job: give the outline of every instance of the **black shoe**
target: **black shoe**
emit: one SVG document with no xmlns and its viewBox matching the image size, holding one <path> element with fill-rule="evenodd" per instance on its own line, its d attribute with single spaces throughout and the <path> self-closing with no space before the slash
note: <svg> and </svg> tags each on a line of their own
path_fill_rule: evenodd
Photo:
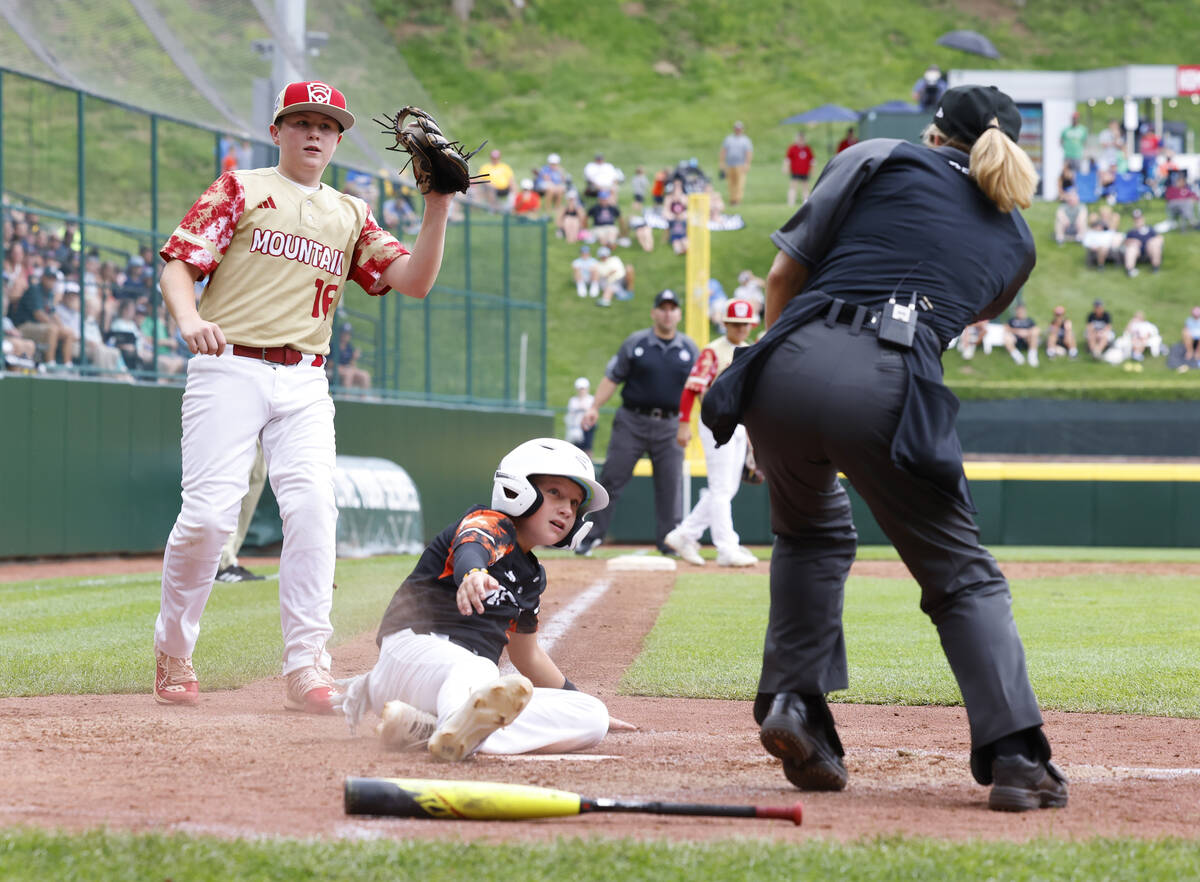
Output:
<svg viewBox="0 0 1200 882">
<path fill-rule="evenodd" d="M 1019 812 L 1042 808 L 1066 807 L 1068 801 L 1067 780 L 1060 770 L 1050 761 L 1043 762 L 1017 755 L 995 757 L 992 767 L 993 783 L 988 802 L 989 810 Z"/>
<path fill-rule="evenodd" d="M 231 565 L 218 571 L 215 577 L 216 581 L 230 583 L 237 583 L 249 581 L 257 581 L 264 580 L 265 576 L 257 575 L 239 565 Z"/>
<path fill-rule="evenodd" d="M 590 537 L 584 539 L 576 549 L 575 553 L 580 556 L 591 556 L 592 552 L 603 543 L 602 537 Z"/>
<path fill-rule="evenodd" d="M 815 697 L 806 702 L 805 698 L 795 693 L 778 693 L 773 699 L 770 710 L 761 725 L 760 738 L 765 749 L 772 755 L 782 759 L 785 778 L 801 790 L 838 791 L 845 789 L 848 779 L 848 773 L 841 759 L 843 752 L 827 708 L 816 706 L 817 701 L 823 703 L 823 698 Z"/>
<path fill-rule="evenodd" d="M 664 556 L 675 559 L 679 559 L 680 557 L 679 553 L 665 544 L 661 543 L 656 545 L 656 548 L 659 553 Z"/>
</svg>

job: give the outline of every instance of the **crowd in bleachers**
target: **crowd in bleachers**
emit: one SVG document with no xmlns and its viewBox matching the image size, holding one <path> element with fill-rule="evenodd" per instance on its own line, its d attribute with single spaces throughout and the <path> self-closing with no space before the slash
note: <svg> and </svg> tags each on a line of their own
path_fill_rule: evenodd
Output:
<svg viewBox="0 0 1200 882">
<path fill-rule="evenodd" d="M 91 374 L 128 379 L 138 372 L 182 373 L 189 354 L 156 290 L 158 258 L 149 244 L 130 254 L 90 247 L 83 251 L 77 223 L 53 221 L 17 208 L 3 211 L 3 351 L 6 370 Z"/>
</svg>

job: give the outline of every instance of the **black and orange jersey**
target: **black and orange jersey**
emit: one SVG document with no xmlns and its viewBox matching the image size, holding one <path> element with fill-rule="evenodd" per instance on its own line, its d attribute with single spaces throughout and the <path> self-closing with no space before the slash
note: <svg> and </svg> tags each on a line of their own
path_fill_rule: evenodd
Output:
<svg viewBox="0 0 1200 882">
<path fill-rule="evenodd" d="M 376 641 L 408 627 L 418 633 L 441 633 L 478 655 L 497 661 L 508 641 L 507 632 L 536 633 L 541 597 L 545 587 L 545 570 L 532 552 L 523 552 L 517 544 L 516 527 L 508 516 L 481 506 L 474 506 L 458 521 L 446 527 L 426 548 L 412 572 L 403 582 L 386 608 Z M 463 615 L 457 609 L 455 592 L 468 571 L 483 566 L 501 586 L 486 597 L 484 614 Z"/>
</svg>

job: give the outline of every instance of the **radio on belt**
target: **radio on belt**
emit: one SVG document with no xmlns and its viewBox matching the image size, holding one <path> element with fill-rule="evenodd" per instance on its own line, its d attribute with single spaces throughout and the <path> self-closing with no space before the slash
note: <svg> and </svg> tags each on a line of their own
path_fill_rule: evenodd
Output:
<svg viewBox="0 0 1200 882">
<path fill-rule="evenodd" d="M 894 292 L 883 308 L 879 328 L 877 334 L 879 339 L 897 348 L 912 349 L 917 327 L 917 294 L 914 290 L 909 305 L 897 303 Z"/>
</svg>

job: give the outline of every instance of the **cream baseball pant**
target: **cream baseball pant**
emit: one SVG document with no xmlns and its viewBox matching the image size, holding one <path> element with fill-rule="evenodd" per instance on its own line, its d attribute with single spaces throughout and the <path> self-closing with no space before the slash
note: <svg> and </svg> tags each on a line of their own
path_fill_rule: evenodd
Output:
<svg viewBox="0 0 1200 882">
<path fill-rule="evenodd" d="M 368 675 L 369 707 L 378 715 L 389 700 L 400 700 L 437 717 L 439 724 L 465 703 L 473 690 L 500 677 L 498 665 L 439 634 L 417 634 L 408 628 L 384 637 L 376 665 Z M 531 700 L 514 722 L 488 736 L 478 748 L 478 752 L 489 754 L 518 754 L 536 751 L 563 752 L 588 749 L 599 743 L 608 731 L 609 718 L 606 706 L 597 698 L 580 691 L 535 687 Z"/>
<path fill-rule="evenodd" d="M 190 360 L 182 406 L 182 505 L 164 554 L 160 612 L 155 625 L 155 648 L 173 657 L 191 657 L 200 631 L 200 621 L 211 590 L 225 541 L 235 528 L 260 438 L 271 484 L 279 505 L 284 535 L 279 574 L 280 615 L 284 647 L 283 674 L 316 664 L 328 668 L 331 660 L 324 647 L 332 631 L 330 616 L 334 572 L 337 516 L 333 483 L 335 460 L 334 409 L 323 368 L 313 366 L 311 354 L 297 365 L 283 367 L 233 354 L 229 345 L 221 356 L 198 355 Z"/>
<path fill-rule="evenodd" d="M 711 431 L 702 422 L 699 427 L 699 434 L 705 455 L 707 474 L 707 487 L 702 490 L 698 502 L 678 528 L 689 539 L 698 542 L 706 529 L 710 531 L 713 543 L 719 551 L 732 552 L 738 548 L 740 540 L 734 528 L 732 516 L 732 500 L 739 490 L 747 451 L 747 436 L 745 427 L 739 424 L 729 442 L 717 448 Z"/>
</svg>

